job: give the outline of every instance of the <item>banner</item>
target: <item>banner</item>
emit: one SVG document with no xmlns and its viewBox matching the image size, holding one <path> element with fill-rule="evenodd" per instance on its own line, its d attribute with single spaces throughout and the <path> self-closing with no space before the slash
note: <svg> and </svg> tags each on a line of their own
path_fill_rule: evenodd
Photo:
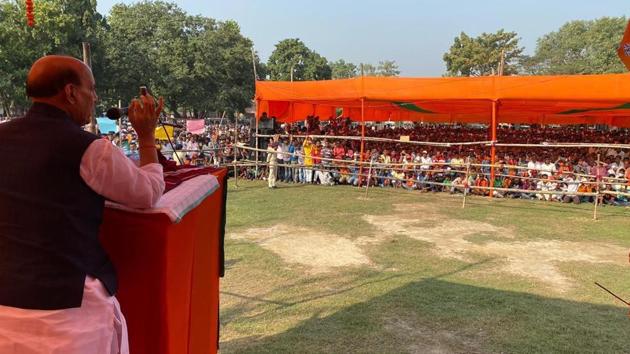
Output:
<svg viewBox="0 0 630 354">
<path fill-rule="evenodd" d="M 186 128 L 187 132 L 194 134 L 203 134 L 205 131 L 205 123 L 203 119 L 199 119 L 195 120 L 187 120 L 186 123 Z"/>
<path fill-rule="evenodd" d="M 164 128 L 165 128 L 168 133 L 168 138 L 169 136 L 171 140 L 173 140 L 174 134 L 174 127 L 170 126 L 158 126 L 155 131 L 155 138 L 159 140 L 168 140 Z"/>
<path fill-rule="evenodd" d="M 630 21 L 629 21 L 625 31 L 625 33 L 618 49 L 618 55 L 628 70 L 630 70 Z"/>
<path fill-rule="evenodd" d="M 98 127 L 101 134 L 106 134 L 111 132 L 116 133 L 118 132 L 118 121 L 107 118 L 102 117 L 98 117 L 97 119 L 96 117 Z"/>
</svg>

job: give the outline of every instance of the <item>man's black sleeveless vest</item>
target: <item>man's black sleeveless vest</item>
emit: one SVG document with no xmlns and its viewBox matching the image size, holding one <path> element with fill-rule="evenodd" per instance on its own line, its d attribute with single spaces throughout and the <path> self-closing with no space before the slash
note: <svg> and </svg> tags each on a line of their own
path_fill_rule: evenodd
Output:
<svg viewBox="0 0 630 354">
<path fill-rule="evenodd" d="M 82 157 L 88 146 L 98 137 L 83 130 L 62 111 L 49 105 L 35 103 L 25 116 L 0 125 L 0 154 L 3 158 L 0 168 L 0 305 L 30 309 L 61 309 L 81 306 L 85 276 L 90 275 L 101 280 L 110 294 L 114 294 L 117 286 L 115 271 L 113 266 L 98 240 L 104 205 L 104 198 L 93 191 L 80 177 L 80 166 Z"/>
</svg>

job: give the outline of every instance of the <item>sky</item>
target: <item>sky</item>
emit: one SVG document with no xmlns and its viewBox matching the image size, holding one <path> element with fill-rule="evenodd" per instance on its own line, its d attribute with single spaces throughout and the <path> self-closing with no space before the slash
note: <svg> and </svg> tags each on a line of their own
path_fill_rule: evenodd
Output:
<svg viewBox="0 0 630 354">
<path fill-rule="evenodd" d="M 446 71 L 442 56 L 461 32 L 476 36 L 484 32 L 495 32 L 500 29 L 517 32 L 526 54 L 533 54 L 537 39 L 547 33 L 558 30 L 564 23 L 573 20 L 588 20 L 606 16 L 614 17 L 623 16 L 630 17 L 630 3 L 626 0 L 475 0 L 418 0 L 360 1 L 338 0 L 319 0 L 315 1 L 295 0 L 168 0 L 177 4 L 189 14 L 206 16 L 220 20 L 234 20 L 239 23 L 243 35 L 251 39 L 262 60 L 266 61 L 278 42 L 287 38 L 299 38 L 310 48 L 331 61 L 341 59 L 357 64 L 361 62 L 375 64 L 383 60 L 395 60 L 399 66 L 402 76 L 440 76 Z M 115 3 L 132 4 L 133 0 L 98 0 L 97 8 L 99 12 L 106 15 Z"/>
</svg>

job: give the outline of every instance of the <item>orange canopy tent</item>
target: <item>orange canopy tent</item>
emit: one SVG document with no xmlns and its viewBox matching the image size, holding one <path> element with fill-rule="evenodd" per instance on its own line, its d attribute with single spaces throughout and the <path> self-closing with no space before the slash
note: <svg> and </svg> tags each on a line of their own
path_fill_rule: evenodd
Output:
<svg viewBox="0 0 630 354">
<path fill-rule="evenodd" d="M 400 78 L 364 77 L 342 80 L 294 82 L 276 82 L 256 81 L 257 118 L 265 114 L 285 122 L 299 121 L 310 115 L 317 116 L 324 120 L 336 116 L 336 110 L 342 108 L 342 116 L 361 121 L 410 121 L 490 124 L 490 141 L 497 142 L 496 128 L 498 123 L 559 124 L 602 124 L 621 127 L 630 127 L 630 74 L 608 74 L 602 75 L 541 76 L 504 76 L 449 78 Z M 496 159 L 496 149 L 493 143 L 490 148 L 492 166 Z M 364 157 L 364 139 L 361 139 L 361 161 Z M 491 171 L 491 187 L 494 182 L 495 172 L 494 167 Z M 362 137 L 365 137 L 365 124 L 362 124 Z"/>
<path fill-rule="evenodd" d="M 359 121 L 412 121 L 492 124 L 493 106 L 496 110 L 496 123 L 550 124 L 603 124 L 621 127 L 630 127 L 630 74 L 609 74 L 605 75 L 537 76 L 504 76 L 449 78 L 403 78 L 363 77 L 341 80 L 289 82 L 256 81 L 257 118 L 264 113 L 280 121 L 291 122 L 303 120 L 310 115 L 318 116 L 323 120 L 336 116 L 336 109 L 343 109 L 343 116 Z"/>
</svg>

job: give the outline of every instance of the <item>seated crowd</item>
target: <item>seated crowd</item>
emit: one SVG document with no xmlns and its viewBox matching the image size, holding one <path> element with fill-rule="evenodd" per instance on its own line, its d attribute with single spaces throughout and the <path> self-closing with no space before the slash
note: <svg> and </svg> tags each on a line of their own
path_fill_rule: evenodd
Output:
<svg viewBox="0 0 630 354">
<path fill-rule="evenodd" d="M 366 141 L 361 159 L 359 140 L 336 138 L 340 136 L 356 137 L 361 135 L 361 128 L 347 119 L 336 119 L 321 125 L 311 116 L 304 127 L 300 124 L 284 125 L 276 128 L 277 137 L 259 147 L 276 156 L 278 181 L 293 183 L 341 184 L 398 188 L 428 192 L 468 193 L 489 196 L 491 186 L 493 195 L 497 197 L 533 199 L 579 203 L 593 201 L 598 191 L 601 203 L 615 205 L 630 205 L 630 200 L 626 194 L 630 185 L 630 152 L 623 149 L 569 148 L 546 147 L 545 144 L 568 142 L 618 144 L 626 144 L 630 137 L 627 129 L 599 130 L 581 126 L 555 127 L 502 127 L 497 130 L 497 139 L 499 143 L 543 144 L 537 147 L 496 147 L 495 183 L 491 183 L 490 147 L 482 143 L 475 145 L 457 145 L 458 142 L 483 142 L 489 140 L 487 128 L 480 126 L 458 126 L 423 124 L 396 128 L 375 125 L 366 128 L 366 137 L 386 138 L 392 141 Z M 166 157 L 184 165 L 227 165 L 236 160 L 248 164 L 239 168 L 239 177 L 249 179 L 266 178 L 265 153 L 259 152 L 259 168 L 255 168 L 254 130 L 244 125 L 238 127 L 238 145 L 250 149 L 235 148 L 234 125 L 207 125 L 205 134 L 195 135 L 179 131 L 172 140 L 174 150 L 167 141 L 160 141 L 158 146 Z M 120 146 L 132 157 L 137 154 L 132 134 L 108 135 L 112 142 Z M 411 144 L 400 141 L 400 136 L 408 136 L 410 141 L 427 141 L 452 144 L 448 146 Z"/>
<path fill-rule="evenodd" d="M 629 132 L 625 129 L 603 131 L 581 127 L 530 127 L 526 129 L 498 128 L 498 142 L 505 143 L 543 144 L 543 147 L 497 147 L 494 184 L 491 183 L 490 147 L 485 144 L 441 147 L 403 143 L 399 141 L 383 142 L 366 141 L 362 160 L 367 163 L 360 165 L 360 142 L 356 140 L 339 140 L 332 135 L 360 136 L 360 128 L 342 122 L 329 124 L 311 133 L 319 139 L 304 136 L 304 129 L 285 126 L 283 130 L 290 137 L 274 139 L 271 152 L 277 155 L 277 180 L 292 183 L 303 183 L 367 185 L 425 191 L 489 195 L 491 186 L 495 197 L 534 199 L 577 203 L 594 201 L 595 193 L 599 192 L 601 203 L 615 205 L 630 205 L 627 195 L 630 177 L 630 155 L 622 149 L 570 148 L 545 147 L 544 144 L 568 142 L 626 144 Z M 368 129 L 366 136 L 399 140 L 400 136 L 409 136 L 411 141 L 449 142 L 488 141 L 488 129 L 431 125 L 416 125 L 415 127 L 399 128 Z M 251 167 L 241 173 L 244 178 L 255 178 Z"/>
</svg>

